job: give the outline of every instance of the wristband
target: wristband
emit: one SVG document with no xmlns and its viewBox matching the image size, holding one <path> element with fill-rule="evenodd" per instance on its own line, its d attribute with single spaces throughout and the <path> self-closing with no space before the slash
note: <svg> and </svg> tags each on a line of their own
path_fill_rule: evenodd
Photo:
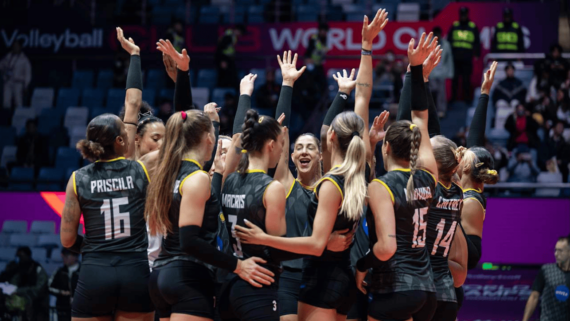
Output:
<svg viewBox="0 0 570 321">
<path fill-rule="evenodd" d="M 370 56 L 372 55 L 372 51 L 371 50 L 367 50 L 363 48 L 361 50 L 361 55 L 366 55 Z"/>
</svg>

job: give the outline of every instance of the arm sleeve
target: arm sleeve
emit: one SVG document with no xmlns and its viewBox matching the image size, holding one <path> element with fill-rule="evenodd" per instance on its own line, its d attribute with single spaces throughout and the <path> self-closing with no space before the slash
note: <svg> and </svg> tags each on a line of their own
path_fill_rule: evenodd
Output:
<svg viewBox="0 0 570 321">
<path fill-rule="evenodd" d="M 425 87 L 425 83 L 423 77 L 423 68 L 422 64 L 417 66 L 412 66 L 411 69 L 411 109 L 418 111 L 424 111 L 428 109 L 427 96 Z"/>
<path fill-rule="evenodd" d="M 485 136 L 487 113 L 487 108 L 489 100 L 489 96 L 486 94 L 481 94 L 470 126 L 469 133 L 467 139 L 467 149 L 476 146 L 484 146 L 485 142 Z"/>
<path fill-rule="evenodd" d="M 201 227 L 196 225 L 191 225 L 189 226 L 184 226 L 180 228 L 180 243 L 182 251 L 208 264 L 231 271 L 235 270 L 238 263 L 238 259 L 232 255 L 219 251 L 213 246 L 204 240 L 199 236 Z"/>
<path fill-rule="evenodd" d="M 348 97 L 348 94 L 343 93 L 339 91 L 335 97 L 330 107 L 325 116 L 323 123 L 323 125 L 328 126 L 330 126 L 335 117 L 339 114 L 342 113 L 346 105 Z"/>
<path fill-rule="evenodd" d="M 425 82 L 427 90 L 428 102 L 429 113 L 428 124 L 428 130 L 430 137 L 433 137 L 441 134 L 441 130 L 439 120 L 439 118 L 436 107 L 435 102 L 432 95 L 431 90 L 429 90 L 429 82 Z"/>
<path fill-rule="evenodd" d="M 75 253 L 80 254 L 81 252 L 81 247 L 83 242 L 83 238 L 81 235 L 77 235 L 75 243 L 69 248 L 66 248 L 69 250 Z"/>
<path fill-rule="evenodd" d="M 356 269 L 361 272 L 364 272 L 368 270 L 373 267 L 372 266 L 374 261 L 374 254 L 372 250 L 369 250 L 367 254 L 363 257 L 358 260 L 356 265 Z"/>
<path fill-rule="evenodd" d="M 283 112 L 285 114 L 285 118 L 282 125 L 288 128 L 290 123 L 291 117 L 291 104 L 293 92 L 293 87 L 287 86 L 282 86 L 275 114 L 276 121 Z"/>
<path fill-rule="evenodd" d="M 134 88 L 138 89 L 142 91 L 143 90 L 143 86 L 141 66 L 141 60 L 140 55 L 130 55 L 130 62 L 127 75 L 126 84 L 126 89 Z"/>
<path fill-rule="evenodd" d="M 544 273 L 542 269 L 542 267 L 533 283 L 532 287 L 532 291 L 536 291 L 540 293 L 542 293 L 545 285 Z"/>
<path fill-rule="evenodd" d="M 215 132 L 215 142 L 214 147 L 210 160 L 205 163 L 204 167 L 204 171 L 208 172 L 211 168 L 213 164 L 216 153 L 217 152 L 219 135 L 220 123 L 216 121 L 212 122 Z"/>
<path fill-rule="evenodd" d="M 405 75 L 400 99 L 398 108 L 397 117 L 397 121 L 402 120 L 407 120 L 411 121 L 411 103 L 412 105 L 411 98 L 411 85 L 412 87 L 411 73 L 407 72 Z"/>
<path fill-rule="evenodd" d="M 480 261 L 482 253 L 481 242 L 481 238 L 477 236 L 473 235 L 466 235 L 466 237 L 468 248 L 468 269 L 474 269 Z"/>
<path fill-rule="evenodd" d="M 181 111 L 191 109 L 193 108 L 192 103 L 192 98 L 190 81 L 189 72 L 182 71 L 177 68 L 177 74 L 175 88 L 174 101 L 175 111 Z"/>
<path fill-rule="evenodd" d="M 233 135 L 240 133 L 242 133 L 242 125 L 244 122 L 245 116 L 247 112 L 251 107 L 251 97 L 248 95 L 240 95 L 238 102 L 238 105 L 234 120 L 233 127 Z"/>
<path fill-rule="evenodd" d="M 219 173 L 215 172 L 213 176 L 211 186 L 212 184 L 212 189 L 218 200 L 221 200 L 221 196 L 222 184 L 223 175 Z"/>
</svg>

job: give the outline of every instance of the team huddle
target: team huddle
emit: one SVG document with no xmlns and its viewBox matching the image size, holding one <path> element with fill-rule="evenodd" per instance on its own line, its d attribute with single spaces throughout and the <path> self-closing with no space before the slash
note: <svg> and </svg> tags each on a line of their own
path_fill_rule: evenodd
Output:
<svg viewBox="0 0 570 321">
<path fill-rule="evenodd" d="M 89 122 L 85 139 L 76 144 L 79 152 L 93 163 L 74 172 L 68 183 L 61 227 L 62 246 L 83 255 L 83 263 L 72 307 L 73 319 L 104 320 L 154 320 L 155 312 L 160 320 L 444 320 L 455 320 L 463 299 L 462 287 L 469 269 L 476 266 L 481 256 L 481 241 L 486 203 L 482 188 L 499 180 L 491 154 L 483 147 L 487 105 L 497 63 L 486 71 L 466 147 L 459 147 L 441 134 L 436 106 L 428 88 L 429 74 L 438 65 L 442 51 L 432 33 L 410 41 L 408 49 L 409 64 L 395 122 L 388 126 L 389 112 L 381 112 L 368 128 L 373 72 L 372 43 L 388 22 L 386 10 L 379 10 L 371 21 L 364 15 L 362 34 L 362 53 L 357 77 L 354 70 L 333 75 L 340 88 L 322 123 L 321 140 L 311 133 L 301 134 L 291 145 L 288 132 L 294 84 L 306 68 L 297 69 L 297 56 L 288 51 L 277 57 L 284 78 L 274 118 L 250 109 L 256 75 L 250 74 L 242 78 L 232 137 L 219 135 L 220 120 L 215 102 L 198 109 L 193 105 L 189 76 L 190 58 L 185 48 L 179 53 L 169 41 L 159 40 L 156 48 L 176 63 L 175 112 L 165 124 L 143 108 L 140 48 L 117 27 L 118 40 L 131 57 L 127 80 L 124 112 L 119 116 L 104 113 Z M 380 148 L 386 174 L 376 177 L 376 148 Z M 355 90 L 354 111 L 344 111 L 351 91 Z M 77 232 L 82 214 L 86 232 L 83 238 Z M 290 159 L 297 171 L 289 170 Z"/>
</svg>

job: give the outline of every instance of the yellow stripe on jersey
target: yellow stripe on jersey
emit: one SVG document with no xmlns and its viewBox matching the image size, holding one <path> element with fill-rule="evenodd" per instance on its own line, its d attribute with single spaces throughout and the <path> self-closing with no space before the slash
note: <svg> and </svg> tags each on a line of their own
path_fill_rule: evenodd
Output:
<svg viewBox="0 0 570 321">
<path fill-rule="evenodd" d="M 481 194 L 482 192 L 482 191 L 478 189 L 468 188 L 469 189 L 464 189 L 463 191 L 464 193 L 470 191 L 474 191 Z"/>
<path fill-rule="evenodd" d="M 149 182 L 150 184 L 150 177 L 148 173 L 147 169 L 142 161 L 138 160 L 137 161 L 142 167 L 144 171 Z"/>
<path fill-rule="evenodd" d="M 197 161 L 193 159 L 182 159 L 185 161 L 191 162 L 197 165 L 200 169 L 201 170 L 203 170 L 203 168 L 201 164 Z"/>
<path fill-rule="evenodd" d="M 75 170 L 72 174 L 73 181 L 73 185 L 74 191 L 76 195 L 77 196 L 78 196 L 77 193 L 76 177 L 76 173 Z"/>
<path fill-rule="evenodd" d="M 286 196 L 287 199 L 289 197 L 296 182 L 295 180 L 294 180 L 290 187 L 288 192 Z"/>
<path fill-rule="evenodd" d="M 389 193 L 393 204 L 395 203 L 395 199 L 393 194 L 391 190 L 386 183 L 378 179 L 375 179 L 371 182 L 377 182 L 381 184 L 386 188 Z"/>
<path fill-rule="evenodd" d="M 111 162 L 119 160 L 123 160 L 126 158 L 124 157 L 119 157 L 117 158 L 116 158 L 108 160 L 97 160 L 96 163 L 99 162 Z"/>
<path fill-rule="evenodd" d="M 246 173 L 262 173 L 266 174 L 266 171 L 259 169 L 254 169 L 252 170 L 246 170 Z"/>
<path fill-rule="evenodd" d="M 342 190 L 335 180 L 329 177 L 323 177 L 315 186 L 315 187 L 313 191 L 318 200 L 319 198 L 317 191 L 318 186 L 325 180 L 327 180 L 331 182 L 336 186 L 339 191 L 341 195 L 341 205 L 344 200 L 344 196 Z"/>
</svg>

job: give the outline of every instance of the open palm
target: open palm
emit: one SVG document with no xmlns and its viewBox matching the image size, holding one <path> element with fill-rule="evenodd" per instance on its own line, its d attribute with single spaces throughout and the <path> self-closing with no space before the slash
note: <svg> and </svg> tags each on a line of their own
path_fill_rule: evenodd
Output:
<svg viewBox="0 0 570 321">
<path fill-rule="evenodd" d="M 382 30 L 386 25 L 388 21 L 388 12 L 384 9 L 379 9 L 376 14 L 373 20 L 369 25 L 369 20 L 367 16 L 364 16 L 362 32 L 362 40 L 363 44 L 371 45 L 374 39 Z M 367 50 L 371 50 L 371 48 L 366 48 L 362 47 Z"/>
<path fill-rule="evenodd" d="M 353 68 L 349 76 L 348 77 L 347 72 L 344 68 L 342 74 L 338 71 L 336 75 L 334 73 L 332 76 L 336 82 L 337 81 L 339 87 L 339 91 L 346 94 L 350 95 L 350 94 L 354 89 L 356 85 L 355 73 L 355 69 Z"/>
<path fill-rule="evenodd" d="M 280 66 L 284 83 L 293 83 L 302 75 L 306 68 L 305 66 L 298 70 L 296 69 L 296 65 L 298 56 L 296 53 L 292 59 L 292 54 L 290 50 L 288 52 L 284 50 L 283 56 L 283 60 L 278 54 L 277 56 L 278 62 Z"/>
<path fill-rule="evenodd" d="M 443 49 L 439 49 L 442 47 L 438 45 L 429 55 L 423 63 L 423 76 L 426 81 L 432 71 L 439 63 L 440 62 Z"/>
<path fill-rule="evenodd" d="M 369 132 L 369 137 L 371 142 L 375 144 L 383 140 L 385 136 L 385 128 L 384 128 L 389 118 L 389 112 L 387 111 L 383 111 L 380 115 L 376 116 L 372 125 Z"/>
<path fill-rule="evenodd" d="M 489 94 L 494 80 L 494 78 L 498 63 L 495 60 L 491 65 L 490 69 L 488 70 L 484 73 L 484 80 L 481 87 L 481 93 L 484 94 Z"/>
<path fill-rule="evenodd" d="M 117 38 L 121 44 L 121 47 L 131 55 L 136 55 L 140 54 L 140 48 L 135 44 L 133 39 L 131 37 L 127 40 L 124 36 L 124 34 L 122 28 L 118 27 L 116 28 L 117 34 Z"/>
<path fill-rule="evenodd" d="M 174 60 L 177 65 L 177 68 L 183 71 L 187 71 L 189 68 L 190 58 L 187 53 L 186 49 L 182 49 L 182 53 L 178 53 L 169 40 L 160 39 L 157 43 L 157 50 L 158 50 L 169 56 Z"/>
<path fill-rule="evenodd" d="M 421 37 L 418 43 L 417 47 L 415 47 L 415 40 L 413 37 L 410 41 L 408 48 L 408 54 L 409 62 L 411 66 L 417 66 L 422 64 L 433 50 L 437 42 L 438 37 L 435 37 L 432 42 L 433 32 L 432 32 L 426 37 L 425 31 Z"/>
</svg>

